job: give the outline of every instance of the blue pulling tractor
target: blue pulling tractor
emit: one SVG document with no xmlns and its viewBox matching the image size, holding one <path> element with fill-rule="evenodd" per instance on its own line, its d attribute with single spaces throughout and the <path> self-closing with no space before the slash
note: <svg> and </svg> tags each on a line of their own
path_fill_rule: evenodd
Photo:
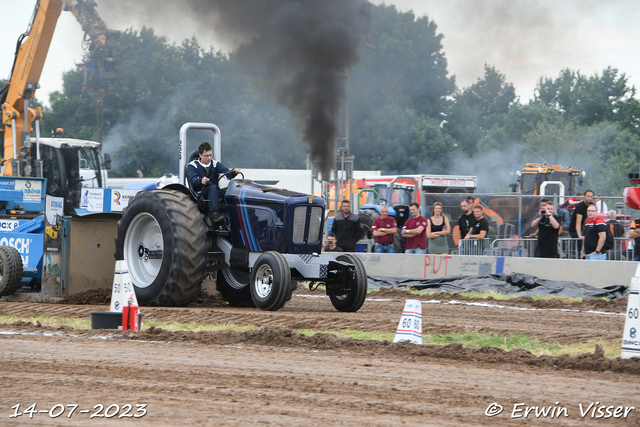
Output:
<svg viewBox="0 0 640 427">
<path fill-rule="evenodd" d="M 322 198 L 257 184 L 248 179 L 234 179 L 229 181 L 221 206 L 226 218 L 221 224 L 210 222 L 206 214 L 205 201 L 187 185 L 171 184 L 160 190 L 141 191 L 130 202 L 118 224 L 116 240 L 116 258 L 127 262 L 138 300 L 142 305 L 183 306 L 193 301 L 206 274 L 214 274 L 218 291 L 233 306 L 255 306 L 263 310 L 278 310 L 290 299 L 298 281 L 310 281 L 310 285 L 323 284 L 334 307 L 339 311 L 352 312 L 359 310 L 365 300 L 367 291 L 367 276 L 362 262 L 352 254 L 331 255 L 321 254 L 325 206 Z M 213 130 L 213 158 L 219 161 L 221 157 L 220 130 L 213 124 L 187 123 L 180 130 L 180 182 L 185 182 L 186 159 L 183 152 L 188 129 Z"/>
</svg>

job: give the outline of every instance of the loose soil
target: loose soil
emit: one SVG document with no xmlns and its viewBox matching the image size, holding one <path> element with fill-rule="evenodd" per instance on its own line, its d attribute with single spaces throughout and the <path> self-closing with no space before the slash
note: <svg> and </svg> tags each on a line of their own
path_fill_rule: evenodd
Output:
<svg viewBox="0 0 640 427">
<path fill-rule="evenodd" d="M 495 348 L 468 349 L 458 344 L 443 346 L 346 339 L 325 333 L 305 337 L 293 330 L 395 332 L 406 298 L 423 300 L 423 333 L 478 331 L 506 334 L 525 333 L 553 343 L 583 343 L 592 340 L 621 340 L 627 299 L 617 301 L 591 300 L 570 303 L 519 298 L 506 301 L 471 299 L 444 293 L 418 296 L 387 289 L 371 293 L 358 313 L 337 313 L 323 294 L 299 288 L 284 308 L 276 312 L 263 312 L 257 309 L 229 307 L 215 297 L 202 293 L 194 305 L 184 308 L 142 307 L 145 321 L 154 320 L 242 325 L 258 328 L 245 332 L 174 332 L 146 327 L 139 333 L 98 330 L 77 330 L 66 326 L 54 328 L 23 321 L 0 325 L 0 385 L 0 425 L 152 425 L 156 426 L 205 425 L 252 425 L 259 424 L 293 426 L 342 425 L 508 425 L 516 423 L 527 407 L 552 407 L 559 416 L 536 417 L 533 409 L 526 419 L 533 424 L 578 425 L 602 421 L 589 405 L 623 407 L 617 414 L 613 407 L 607 425 L 640 425 L 640 359 L 606 359 L 599 347 L 581 356 L 536 356 L 522 349 L 507 351 Z M 108 311 L 109 292 L 91 292 L 61 304 L 0 301 L 0 315 L 14 315 L 21 319 L 52 316 L 89 319 L 89 311 Z M 130 415 L 136 414 L 136 404 L 146 404 L 147 414 L 141 418 L 117 417 L 126 411 L 121 408 L 113 418 L 89 418 L 95 405 L 134 405 Z M 39 411 L 59 405 L 78 404 L 78 409 L 69 419 L 70 407 L 57 419 L 46 413 L 9 418 L 19 403 L 21 412 L 35 402 Z M 484 412 L 495 402 L 505 409 L 493 418 Z"/>
</svg>

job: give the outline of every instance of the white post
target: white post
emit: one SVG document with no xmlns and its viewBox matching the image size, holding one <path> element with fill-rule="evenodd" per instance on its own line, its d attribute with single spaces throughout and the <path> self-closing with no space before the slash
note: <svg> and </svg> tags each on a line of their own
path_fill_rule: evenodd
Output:
<svg viewBox="0 0 640 427">
<path fill-rule="evenodd" d="M 635 277 L 631 278 L 631 283 L 629 288 L 628 305 L 625 314 L 625 322 L 623 334 L 621 357 L 624 359 L 635 357 L 640 357 L 640 269 L 640 264 L 635 272 Z"/>
</svg>

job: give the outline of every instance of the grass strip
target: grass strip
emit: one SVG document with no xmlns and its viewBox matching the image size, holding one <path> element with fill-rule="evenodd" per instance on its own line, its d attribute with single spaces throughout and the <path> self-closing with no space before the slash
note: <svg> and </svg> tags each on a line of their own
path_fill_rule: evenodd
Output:
<svg viewBox="0 0 640 427">
<path fill-rule="evenodd" d="M 620 356 L 621 350 L 621 340 L 590 340 L 580 343 L 563 344 L 559 343 L 545 342 L 536 337 L 532 337 L 522 333 L 518 333 L 507 335 L 469 331 L 461 333 L 452 332 L 445 334 L 435 334 L 423 335 L 423 344 L 434 344 L 445 345 L 455 343 L 459 343 L 466 347 L 479 348 L 483 346 L 493 347 L 502 349 L 506 351 L 517 348 L 524 349 L 529 351 L 536 356 L 547 355 L 559 356 L 565 354 L 572 356 L 593 352 L 596 346 L 599 345 L 604 349 L 605 357 L 616 357 Z"/>
<path fill-rule="evenodd" d="M 538 338 L 529 336 L 523 333 L 518 333 L 506 335 L 470 331 L 461 333 L 455 332 L 443 334 L 423 334 L 423 344 L 445 345 L 459 343 L 465 347 L 478 348 L 485 346 L 499 348 L 507 351 L 518 348 L 527 350 L 536 356 L 547 355 L 555 356 L 564 355 L 576 356 L 580 354 L 591 353 L 595 350 L 596 345 L 600 345 L 604 350 L 605 357 L 612 358 L 620 356 L 621 350 L 621 340 L 589 340 L 585 342 L 567 344 L 544 342 Z M 173 321 L 165 321 L 143 320 L 143 329 L 154 327 L 170 331 L 214 332 L 229 331 L 241 332 L 261 329 L 254 325 L 215 324 L 194 322 L 184 323 Z M 91 329 L 91 323 L 89 319 L 38 316 L 24 319 L 14 315 L 1 315 L 0 324 L 10 324 L 20 320 L 33 323 L 39 322 L 42 326 L 54 327 L 67 326 L 81 330 Z M 307 329 L 298 329 L 294 332 L 309 336 L 319 333 L 331 334 L 341 338 L 349 338 L 361 340 L 393 340 L 396 332 L 371 332 L 347 329 L 342 331 Z"/>
<path fill-rule="evenodd" d="M 407 292 L 411 294 L 423 296 L 424 295 L 429 296 L 444 292 L 453 295 L 458 295 L 463 297 L 483 299 L 487 299 L 490 297 L 495 300 L 508 300 L 522 297 L 522 295 L 514 294 L 504 294 L 494 291 L 490 291 L 482 293 L 470 291 L 466 292 L 442 291 L 443 290 L 429 291 L 419 290 L 411 287 L 407 287 Z M 556 300 L 566 302 L 582 302 L 584 298 L 578 297 L 572 297 L 552 296 L 543 295 L 539 296 L 530 296 L 534 300 Z M 605 297 L 596 299 L 603 299 L 609 301 Z M 370 295 L 373 297 L 376 295 Z"/>
</svg>

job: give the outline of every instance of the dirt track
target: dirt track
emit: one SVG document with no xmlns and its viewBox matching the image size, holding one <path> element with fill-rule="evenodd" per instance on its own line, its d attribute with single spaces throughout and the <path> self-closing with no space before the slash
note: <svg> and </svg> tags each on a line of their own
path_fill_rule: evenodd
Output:
<svg viewBox="0 0 640 427">
<path fill-rule="evenodd" d="M 291 329 L 395 331 L 406 295 L 392 291 L 373 294 L 358 313 L 337 313 L 327 299 L 299 290 L 283 310 L 274 313 L 220 306 L 179 308 L 142 308 L 147 319 L 243 324 L 252 324 L 264 329 L 246 332 L 195 333 L 148 330 L 138 334 L 101 331 L 79 331 L 68 328 L 54 329 L 23 323 L 1 326 L 0 330 L 16 332 L 0 334 L 0 356 L 4 362 L 0 375 L 0 425 L 101 425 L 105 424 L 184 425 L 430 425 L 507 425 L 518 421 L 511 418 L 514 405 L 565 408 L 568 416 L 537 418 L 532 411 L 527 419 L 535 423 L 563 425 L 584 425 L 593 413 L 581 417 L 580 408 L 597 401 L 606 406 L 636 407 L 626 418 L 608 419 L 608 425 L 640 425 L 640 360 L 606 359 L 598 352 L 580 357 L 536 357 L 523 350 L 465 349 L 458 345 L 430 346 L 339 339 L 327 334 L 306 337 L 293 333 Z M 502 333 L 524 332 L 550 342 L 585 342 L 592 338 L 620 340 L 627 301 L 568 304 L 571 311 L 559 310 L 556 302 L 540 302 L 525 298 L 508 303 L 512 308 L 452 304 L 449 300 L 462 298 L 443 294 L 423 298 L 443 301 L 423 304 L 424 331 L 481 330 Z M 90 414 L 77 412 L 68 420 L 69 409 L 55 420 L 45 413 L 8 419 L 17 403 L 22 411 L 31 403 L 38 403 L 38 409 L 48 409 L 57 404 L 80 404 L 78 408 L 93 411 L 93 405 L 128 404 L 146 404 L 148 413 L 141 419 L 113 417 L 89 419 Z M 38 315 L 87 318 L 90 310 L 106 311 L 106 306 L 0 302 L 0 313 L 26 318 Z M 489 418 L 484 413 L 494 401 L 504 407 L 503 413 Z"/>
</svg>

